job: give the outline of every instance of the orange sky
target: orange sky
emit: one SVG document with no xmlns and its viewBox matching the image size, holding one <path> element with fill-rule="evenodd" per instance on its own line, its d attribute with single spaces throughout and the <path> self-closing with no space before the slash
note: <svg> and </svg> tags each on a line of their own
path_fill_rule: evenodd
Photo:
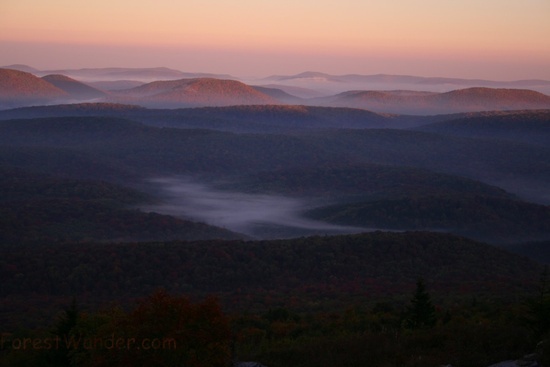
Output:
<svg viewBox="0 0 550 367">
<path fill-rule="evenodd" d="M 341 74 L 350 73 L 388 73 L 505 79 L 536 78 L 550 79 L 550 0 L 389 0 L 385 1 L 353 0 L 184 0 L 99 0 L 91 1 L 69 0 L 0 0 L 0 65 L 23 63 L 39 68 L 126 66 L 166 66 L 188 71 L 220 72 L 238 75 L 260 75 L 290 73 L 312 70 Z"/>
</svg>

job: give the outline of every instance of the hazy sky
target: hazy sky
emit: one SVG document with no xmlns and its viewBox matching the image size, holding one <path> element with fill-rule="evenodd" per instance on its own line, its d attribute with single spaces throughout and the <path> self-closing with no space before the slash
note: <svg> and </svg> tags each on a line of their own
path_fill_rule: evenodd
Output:
<svg viewBox="0 0 550 367">
<path fill-rule="evenodd" d="M 309 70 L 338 74 L 357 73 L 368 74 L 385 73 L 433 76 L 477 77 L 505 80 L 525 78 L 550 79 L 550 0 L 230 0 L 0 0 L 0 65 L 22 63 L 41 69 L 120 66 L 141 67 L 165 66 L 185 71 L 227 73 L 240 76 L 296 73 Z"/>
</svg>

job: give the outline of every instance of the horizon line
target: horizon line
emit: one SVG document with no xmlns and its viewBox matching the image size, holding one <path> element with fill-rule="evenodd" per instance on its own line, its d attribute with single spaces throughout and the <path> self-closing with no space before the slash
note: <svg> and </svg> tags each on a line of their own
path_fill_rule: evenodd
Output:
<svg viewBox="0 0 550 367">
<path fill-rule="evenodd" d="M 32 71 L 22 70 L 13 67 L 16 67 L 32 69 L 33 71 L 43 73 L 50 72 L 96 70 L 109 69 L 144 70 L 157 70 L 162 69 L 187 74 L 204 74 L 224 76 L 228 76 L 238 78 L 242 78 L 267 79 L 277 77 L 297 77 L 304 74 L 317 74 L 332 77 L 344 77 L 357 76 L 366 77 L 385 76 L 408 77 L 415 77 L 427 79 L 448 79 L 470 81 L 484 81 L 504 83 L 519 82 L 550 82 L 550 79 L 540 78 L 501 79 L 496 79 L 477 77 L 458 77 L 446 75 L 429 76 L 411 73 L 361 73 L 357 72 L 343 73 L 328 73 L 323 71 L 307 70 L 296 73 L 280 74 L 278 73 L 261 76 L 247 76 L 237 75 L 230 73 L 222 73 L 206 71 L 187 71 L 166 66 L 146 66 L 142 67 L 130 66 L 80 67 L 37 68 L 28 64 L 18 63 L 0 66 L 0 68 L 9 69 L 32 73 Z"/>
</svg>

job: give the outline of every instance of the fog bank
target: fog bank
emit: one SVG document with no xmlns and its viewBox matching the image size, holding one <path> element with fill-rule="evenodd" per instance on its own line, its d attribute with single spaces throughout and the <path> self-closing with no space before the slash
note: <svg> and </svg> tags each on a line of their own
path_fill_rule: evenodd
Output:
<svg viewBox="0 0 550 367">
<path fill-rule="evenodd" d="M 251 194 L 218 190 L 209 185 L 187 177 L 163 177 L 149 180 L 154 188 L 160 192 L 163 203 L 140 208 L 143 210 L 150 211 L 214 225 L 257 238 L 282 238 L 318 234 L 357 233 L 368 229 L 335 225 L 302 217 L 301 213 L 310 208 L 310 204 L 303 200 L 281 196 L 260 194 Z"/>
</svg>

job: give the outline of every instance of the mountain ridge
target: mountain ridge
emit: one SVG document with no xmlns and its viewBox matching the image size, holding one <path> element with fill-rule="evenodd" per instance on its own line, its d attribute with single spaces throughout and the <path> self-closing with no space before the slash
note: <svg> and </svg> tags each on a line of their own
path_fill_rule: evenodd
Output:
<svg viewBox="0 0 550 367">
<path fill-rule="evenodd" d="M 434 92 L 408 91 L 399 90 L 393 91 L 348 91 L 333 96 L 310 100 L 311 104 L 356 108 L 361 108 L 377 112 L 420 115 L 449 114 L 454 113 L 475 112 L 499 110 L 546 109 L 550 108 L 550 96 L 535 91 L 524 89 L 490 88 L 482 87 L 473 87 L 440 93 Z"/>
<path fill-rule="evenodd" d="M 351 89 L 324 97 L 305 98 L 295 96 L 285 91 L 284 83 L 280 88 L 256 86 L 233 79 L 224 79 L 211 77 L 173 78 L 175 77 L 200 75 L 166 68 L 133 69 L 129 68 L 105 68 L 101 69 L 79 69 L 84 77 L 88 72 L 111 76 L 113 85 L 132 85 L 130 80 L 114 82 L 112 76 L 127 77 L 134 72 L 152 75 L 166 75 L 170 80 L 159 79 L 127 89 L 104 92 L 68 75 L 62 74 L 47 74 L 42 79 L 58 89 L 57 94 L 43 83 L 40 87 L 36 80 L 30 81 L 35 75 L 30 73 L 8 69 L 1 69 L 5 75 L 0 81 L 0 89 L 3 89 L 3 109 L 29 105 L 59 103 L 62 95 L 68 101 L 78 101 L 100 99 L 106 102 L 133 104 L 154 108 L 178 108 L 212 106 L 289 104 L 300 105 L 358 108 L 380 113 L 387 113 L 411 115 L 429 115 L 500 110 L 550 109 L 550 96 L 534 90 L 519 88 L 496 88 L 480 86 L 456 89 L 445 92 L 403 89 L 386 90 L 368 89 Z M 381 74 L 372 76 L 350 74 L 341 80 L 330 79 L 330 74 L 312 72 L 296 74 L 295 79 L 326 79 L 347 86 L 355 86 L 349 80 L 367 80 L 371 77 L 379 81 L 407 81 L 418 86 L 418 81 L 438 82 L 448 80 L 444 78 L 434 79 L 409 76 L 397 76 Z M 293 86 L 297 92 L 311 95 L 306 88 Z M 285 81 L 287 77 L 276 76 L 271 78 Z M 31 69 L 23 65 L 14 65 L 22 69 Z M 28 96 L 33 93 L 40 97 L 32 98 Z M 41 97 L 40 92 L 49 88 Z M 318 89 L 318 93 L 326 93 L 322 89 Z"/>
<path fill-rule="evenodd" d="M 174 109 L 150 109 L 142 106 L 111 103 L 80 103 L 49 106 L 25 107 L 3 111 L 0 111 L 0 120 L 52 117 L 83 116 L 104 116 L 129 118 L 149 125 L 158 126 L 184 128 L 206 128 L 218 130 L 241 132 L 283 132 L 289 130 L 320 128 L 381 128 L 394 126 L 395 117 L 374 113 L 366 110 L 334 107 L 322 107 L 298 105 L 250 105 L 211 107 L 193 107 Z"/>
<path fill-rule="evenodd" d="M 382 73 L 376 74 L 333 74 L 311 71 L 307 71 L 301 73 L 289 75 L 274 75 L 266 77 L 267 80 L 288 80 L 306 78 L 324 78 L 328 80 L 332 80 L 342 82 L 362 81 L 375 82 L 386 82 L 390 81 L 397 82 L 403 82 L 419 84 L 440 84 L 444 83 L 448 84 L 465 85 L 477 84 L 489 86 L 520 85 L 524 85 L 528 84 L 535 85 L 550 85 L 550 80 L 538 79 L 523 79 L 504 81 L 499 81 L 486 79 L 470 78 L 438 77 L 431 77 L 402 74 L 386 74 Z"/>
<path fill-rule="evenodd" d="M 435 122 L 413 128 L 415 130 L 430 132 L 447 135 L 478 138 L 493 138 L 504 139 L 512 141 L 521 141 L 527 143 L 545 146 L 550 142 L 550 110 L 533 110 L 529 111 L 515 111 L 503 114 L 479 114 L 458 116 L 447 120 Z"/>
<path fill-rule="evenodd" d="M 50 83 L 30 73 L 12 69 L 0 69 L 0 107 L 9 108 L 35 104 L 51 104 L 69 96 L 66 92 Z"/>
<path fill-rule="evenodd" d="M 5 243 L 13 242 L 38 244 L 43 242 L 58 243 L 84 240 L 110 241 L 162 240 L 187 239 L 191 240 L 219 238 L 230 239 L 243 239 L 242 235 L 202 223 L 188 221 L 164 215 L 136 210 L 134 205 L 152 200 L 147 195 L 132 189 L 100 181 L 68 179 L 16 169 L 0 164 L 0 188 L 5 196 L 0 198 L 0 226 L 1 230 L 0 242 Z"/>
<path fill-rule="evenodd" d="M 226 79 L 204 78 L 194 78 L 190 79 L 182 79 L 167 81 L 157 81 L 126 90 L 114 92 L 112 97 L 115 101 L 119 98 L 124 101 L 137 101 L 138 104 L 149 107 L 186 107 L 207 105 L 212 106 L 219 106 L 263 104 L 280 104 L 280 102 L 270 96 L 255 89 L 251 86 L 238 81 Z"/>
<path fill-rule="evenodd" d="M 107 93 L 74 79 L 64 75 L 60 74 L 50 74 L 41 78 L 46 81 L 69 94 L 73 98 L 77 100 L 86 100 L 102 98 L 107 96 Z"/>
<path fill-rule="evenodd" d="M 312 70 L 293 74 L 275 74 L 260 78 L 257 80 L 288 80 L 306 78 L 315 78 L 331 80 L 341 82 L 355 82 L 359 81 L 372 82 L 403 82 L 417 84 L 447 84 L 471 86 L 499 87 L 524 86 L 550 86 L 550 80 L 532 78 L 526 79 L 497 80 L 477 78 L 465 78 L 441 76 L 425 76 L 405 74 L 389 74 L 385 73 L 369 74 L 354 73 L 344 74 L 334 74 Z M 195 77 L 211 77 L 241 80 L 245 78 L 236 77 L 226 74 L 199 72 L 187 72 L 162 66 L 156 67 L 114 67 L 92 68 L 62 68 L 41 70 L 28 65 L 20 64 L 13 64 L 0 67 L 41 74 L 41 76 L 49 74 L 66 74 L 86 76 L 100 75 L 112 77 L 126 75 L 141 75 L 150 77 L 154 75 L 161 75 L 168 77 L 190 78 Z"/>
<path fill-rule="evenodd" d="M 32 73 L 38 76 L 43 76 L 51 74 L 62 74 L 74 78 L 83 78 L 89 81 L 101 81 L 117 79 L 126 79 L 128 78 L 137 79 L 137 81 L 148 82 L 158 79 L 167 80 L 178 78 L 207 77 L 213 77 L 234 78 L 230 75 L 224 74 L 183 72 L 179 70 L 173 69 L 166 67 L 146 67 L 142 68 L 136 67 L 115 67 L 93 68 L 85 68 L 73 69 L 69 68 L 63 69 L 51 69 L 41 70 L 27 65 L 17 64 L 4 67 L 11 68 Z"/>
</svg>

